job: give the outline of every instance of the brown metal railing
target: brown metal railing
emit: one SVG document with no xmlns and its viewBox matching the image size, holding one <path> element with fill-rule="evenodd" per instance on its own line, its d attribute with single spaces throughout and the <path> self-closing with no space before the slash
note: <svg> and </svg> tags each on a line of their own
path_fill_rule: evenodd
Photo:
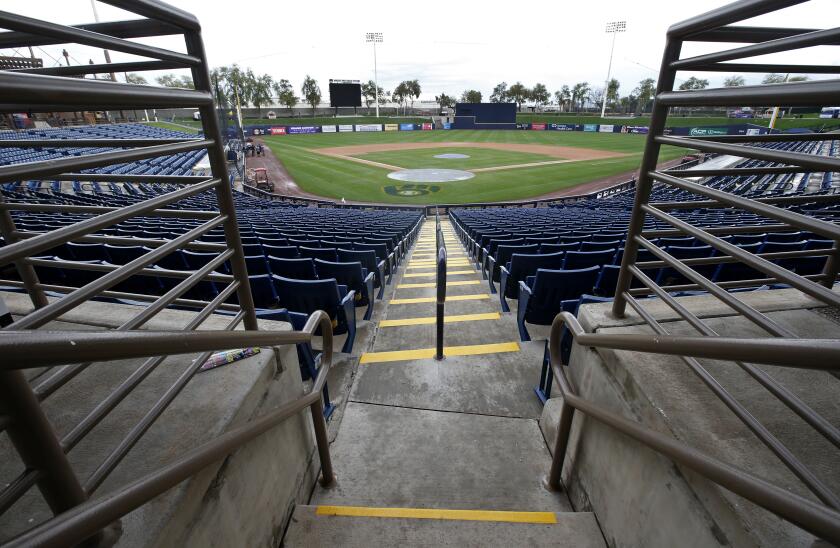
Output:
<svg viewBox="0 0 840 548">
<path fill-rule="evenodd" d="M 549 485 L 558 487 L 574 408 L 623 432 L 740 495 L 831 542 L 840 542 L 840 498 L 704 367 L 696 358 L 730 360 L 835 447 L 840 448 L 840 430 L 755 363 L 836 371 L 840 369 L 840 339 L 804 340 L 727 290 L 783 283 L 829 306 L 840 306 L 840 294 L 832 290 L 840 267 L 840 225 L 784 208 L 808 204 L 840 204 L 838 195 L 780 197 L 752 199 L 707 186 L 684 177 L 840 171 L 840 158 L 764 148 L 741 143 L 801 141 L 801 135 L 776 133 L 762 136 L 665 137 L 666 118 L 673 107 L 768 105 L 818 106 L 836 102 L 840 80 L 690 91 L 672 91 L 677 70 L 734 70 L 725 61 L 819 45 L 840 45 L 840 29 L 825 30 L 738 27 L 733 23 L 800 3 L 806 0 L 743 0 L 670 27 L 662 63 L 653 113 L 612 309 L 613 317 L 624 317 L 627 304 L 649 325 L 653 336 L 586 334 L 571 314 L 560 313 L 552 326 L 550 372 L 557 380 L 564 399 Z M 604 410 L 576 395 L 561 366 L 560 339 L 564 324 L 579 345 L 675 355 L 766 445 L 820 502 L 812 502 Z M 682 290 L 706 291 L 771 337 L 735 339 L 722 337 L 671 294 Z M 784 164 L 779 166 L 693 170 L 676 169 L 659 171 L 656 167 L 662 144 Z M 723 239 L 724 235 L 799 231 L 806 231 L 835 242 L 832 249 L 753 254 Z M 707 228 L 694 226 L 668 211 L 732 208 L 770 219 L 770 223 Z M 689 236 L 717 250 L 714 257 L 680 260 L 652 241 L 661 236 Z M 674 337 L 647 311 L 642 296 L 655 296 L 700 334 L 694 337 Z M 695 266 L 741 262 L 762 274 L 758 279 L 716 282 L 696 271 Z M 748 42 L 752 45 L 680 60 L 681 44 L 694 41 Z M 738 64 L 739 72 L 840 73 L 840 66 Z M 795 257 L 827 257 L 822 273 L 802 276 L 773 262 Z M 655 203 L 649 201 L 655 184 L 698 195 L 698 200 Z M 691 283 L 661 287 L 645 271 L 669 266 Z M 637 263 L 638 249 L 647 249 L 657 260 Z M 804 139 L 812 141 L 837 139 L 834 134 L 813 134 Z M 630 288 L 635 278 L 643 287 Z"/>
<path fill-rule="evenodd" d="M 6 244 L 0 250 L 0 267 L 15 266 L 17 278 L 0 280 L 0 285 L 25 289 L 35 309 L 0 331 L 0 344 L 4 357 L 0 372 L 0 429 L 5 431 L 22 461 L 21 473 L 0 491 L 0 513 L 5 512 L 35 485 L 57 518 L 11 543 L 28 545 L 36 537 L 48 544 L 75 545 L 125 513 L 188 476 L 170 474 L 174 469 L 193 472 L 301 409 L 311 407 L 325 474 L 330 475 L 320 390 L 331 362 L 331 325 L 323 312 L 311 316 L 304 331 L 297 333 L 259 333 L 238 227 L 199 24 L 194 16 L 155 0 L 104 0 L 141 17 L 136 20 L 70 27 L 0 11 L 1 46 L 5 48 L 69 43 L 106 48 L 148 58 L 141 61 L 117 64 L 25 69 L 0 72 L 0 112 L 56 112 L 156 108 L 199 108 L 205 137 L 177 139 L 63 139 L 48 142 L 54 147 L 115 147 L 112 151 L 0 167 L 0 182 L 41 180 L 131 183 L 148 182 L 175 185 L 176 189 L 122 208 L 30 202 L 0 199 L 0 231 Z M 309 341 L 319 323 L 325 340 L 321 372 L 309 394 L 178 459 L 167 470 L 134 482 L 129 502 L 120 503 L 130 491 L 120 490 L 96 503 L 86 502 L 195 375 L 213 351 L 248 345 L 302 344 Z M 69 464 L 67 454 L 170 355 L 190 351 L 200 353 L 83 482 Z M 95 362 L 115 359 L 119 356 L 149 357 L 59 440 L 40 404 Z M 84 333 L 35 331 L 94 298 L 127 299 L 147 303 L 112 332 Z M 83 170 L 204 149 L 210 158 L 210 176 L 88 174 Z M 77 261 L 52 261 L 41 255 L 69 242 L 146 246 L 151 249 L 124 265 L 94 264 Z M 164 69 L 189 69 L 196 89 L 176 89 L 127 84 L 75 77 L 117 70 L 145 71 Z M 173 239 L 127 238 L 112 233 L 116 224 L 138 218 L 191 220 L 190 226 Z M 181 248 L 218 253 L 207 265 L 195 271 L 152 269 L 152 265 Z M 165 309 L 174 305 L 191 308 L 197 312 L 181 330 L 158 334 L 137 332 Z M 20 230 L 14 220 L 35 213 L 81 215 L 85 218 L 49 231 Z M 135 275 L 174 279 L 161 296 L 125 292 L 118 286 Z M 40 281 L 38 271 L 57 267 L 69 271 L 96 273 L 96 279 L 78 287 Z M 185 53 L 145 45 L 129 39 L 168 35 L 183 36 Z M 225 331 L 211 336 L 194 331 L 219 310 L 229 315 Z M 189 291 L 204 281 L 219 284 L 218 294 L 208 302 L 187 297 Z M 182 201 L 212 194 L 216 211 L 183 208 Z M 44 147 L 41 140 L 0 140 L 0 147 Z M 224 243 L 201 241 L 204 236 L 216 229 L 224 230 Z M 28 382 L 22 370 L 43 366 L 46 370 Z M 230 264 L 230 275 L 217 272 Z M 246 332 L 232 332 L 243 323 Z"/>
<path fill-rule="evenodd" d="M 37 439 L 40 432 L 55 438 L 48 423 L 35 430 L 33 417 L 44 417 L 31 391 L 2 382 L 0 386 L 6 412 L 11 419 L 6 430 L 20 448 L 27 469 L 1 493 L 0 498 L 5 506 L 37 482 L 56 516 L 9 541 L 5 546 L 61 546 L 76 545 L 93 536 L 116 520 L 183 481 L 306 408 L 310 409 L 322 471 L 321 482 L 327 486 L 334 481 L 324 414 L 323 390 L 332 362 L 332 323 L 327 313 L 319 311 L 312 314 L 300 332 L 231 331 L 241 320 L 241 312 L 225 331 L 164 332 L 131 330 L 98 332 L 0 331 L 0 346 L 5 358 L 0 368 L 4 375 L 15 373 L 14 379 L 23 379 L 20 369 L 57 366 L 66 364 L 145 357 L 150 358 L 57 444 Z M 262 347 L 309 343 L 319 329 L 323 344 L 321 366 L 309 392 L 291 402 L 286 403 L 187 452 L 155 471 L 97 498 L 86 500 L 96 489 L 213 352 L 218 350 L 253 346 Z M 81 486 L 69 466 L 58 467 L 55 462 L 67 462 L 62 457 L 126 395 L 168 355 L 200 353 L 197 358 Z M 70 493 L 51 488 L 51 484 L 74 489 Z M 52 455 L 41 453 L 45 446 L 61 453 Z M 202 323 L 208 312 L 191 321 L 196 325 Z"/>
<path fill-rule="evenodd" d="M 777 366 L 831 370 L 840 370 L 840 339 L 801 339 L 797 340 L 716 338 L 712 345 L 705 336 L 672 336 L 659 326 L 656 335 L 587 334 L 572 314 L 564 312 L 556 316 L 551 329 L 549 342 L 550 364 L 561 395 L 561 409 L 551 467 L 545 482 L 550 489 L 560 489 L 562 472 L 567 453 L 573 419 L 576 410 L 636 440 L 710 480 L 818 536 L 834 544 L 840 543 L 840 513 L 833 504 L 815 502 L 756 476 L 747 471 L 718 460 L 665 434 L 658 432 L 605 409 L 597 404 L 579 396 L 567 377 L 561 356 L 561 343 L 564 327 L 570 331 L 577 344 L 588 347 L 645 352 L 678 356 L 687 362 L 697 362 L 696 358 L 739 361 L 744 360 Z"/>
</svg>

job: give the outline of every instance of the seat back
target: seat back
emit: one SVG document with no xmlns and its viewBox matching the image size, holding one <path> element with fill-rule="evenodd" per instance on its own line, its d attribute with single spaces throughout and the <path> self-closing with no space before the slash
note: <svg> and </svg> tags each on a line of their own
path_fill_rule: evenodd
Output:
<svg viewBox="0 0 840 548">
<path fill-rule="evenodd" d="M 592 241 L 588 240 L 581 242 L 579 251 L 584 252 L 597 251 L 601 251 L 611 249 L 615 249 L 621 246 L 621 240 L 607 241 Z"/>
<path fill-rule="evenodd" d="M 318 247 L 310 248 L 312 247 L 299 246 L 299 253 L 301 258 L 321 259 L 327 261 L 336 262 L 338 258 L 336 248 L 322 248 Z"/>
<path fill-rule="evenodd" d="M 738 262 L 734 263 L 726 263 L 719 265 L 714 275 L 713 281 L 719 282 L 745 280 L 767 278 L 767 275 L 743 263 Z M 759 249 L 764 244 L 756 242 L 756 243 L 738 246 L 744 251 L 754 254 L 758 253 Z"/>
<path fill-rule="evenodd" d="M 270 273 L 266 259 L 264 255 L 260 254 L 261 255 L 245 256 L 246 268 L 249 276 L 261 275 L 265 275 Z"/>
<path fill-rule="evenodd" d="M 299 258 L 298 248 L 294 246 L 276 246 L 263 244 L 263 252 L 265 256 L 273 256 L 279 258 Z"/>
<path fill-rule="evenodd" d="M 616 253 L 615 247 L 603 250 L 595 251 L 571 251 L 566 253 L 564 264 L 564 270 L 582 269 L 597 266 L 612 264 Z"/>
<path fill-rule="evenodd" d="M 105 244 L 106 251 L 111 260 L 110 262 L 117 265 L 124 265 L 138 258 L 146 253 L 142 246 L 126 246 Z"/>
<path fill-rule="evenodd" d="M 358 298 L 360 298 L 364 292 L 364 278 L 365 276 L 361 262 L 332 262 L 319 259 L 314 259 L 317 274 L 319 279 L 325 279 L 334 278 L 340 285 L 346 285 L 348 289 L 357 291 Z"/>
<path fill-rule="evenodd" d="M 573 251 L 577 251 L 581 245 L 577 242 L 568 242 L 570 243 L 541 244 L 539 248 L 539 253 L 544 254 L 551 254 L 560 252 Z"/>
<path fill-rule="evenodd" d="M 335 320 L 340 300 L 338 285 L 336 279 L 312 280 L 291 279 L 276 275 L 272 275 L 280 306 L 292 311 L 306 314 L 310 314 L 318 310 L 322 310 L 328 313 Z"/>
<path fill-rule="evenodd" d="M 270 271 L 274 275 L 290 279 L 305 280 L 314 280 L 317 278 L 313 259 L 309 258 L 288 259 L 269 256 L 268 259 Z"/>
<path fill-rule="evenodd" d="M 108 256 L 107 255 L 105 244 L 99 243 L 85 243 L 67 242 L 67 247 L 70 251 L 75 261 L 90 261 L 107 260 Z"/>
<path fill-rule="evenodd" d="M 526 322 L 544 325 L 550 325 L 556 315 L 561 309 L 562 301 L 573 299 L 579 299 L 582 294 L 591 293 L 601 269 L 600 265 L 587 268 L 568 270 L 556 270 L 538 269 L 533 279 L 532 286 L 532 295 L 526 315 Z"/>
<path fill-rule="evenodd" d="M 535 276 L 537 269 L 558 270 L 562 268 L 565 253 L 541 254 L 522 254 L 517 252 L 511 255 L 509 272 L 510 274 L 507 282 L 505 296 L 509 298 L 516 298 L 518 295 L 519 287 L 518 282 L 525 279 L 529 276 Z"/>
<path fill-rule="evenodd" d="M 665 251 L 678 259 L 704 258 L 714 256 L 715 250 L 712 246 L 701 246 L 690 247 L 682 246 L 670 246 L 665 248 Z M 659 270 L 655 275 L 649 272 L 645 272 L 657 281 L 659 285 L 664 286 L 677 285 L 693 283 L 687 278 L 680 274 L 673 267 L 667 267 Z M 711 277 L 717 268 L 717 265 L 693 265 L 691 268 L 707 278 Z"/>
</svg>

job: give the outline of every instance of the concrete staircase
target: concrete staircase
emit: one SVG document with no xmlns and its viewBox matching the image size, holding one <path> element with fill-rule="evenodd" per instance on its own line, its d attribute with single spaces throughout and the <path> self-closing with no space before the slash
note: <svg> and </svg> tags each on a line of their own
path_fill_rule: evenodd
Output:
<svg viewBox="0 0 840 548">
<path fill-rule="evenodd" d="M 481 279 L 447 222 L 444 231 L 449 256 L 444 361 L 434 361 L 435 224 L 427 222 L 408 258 L 395 277 L 383 309 L 375 315 L 376 328 L 360 357 L 339 411 L 340 423 L 330 425 L 337 434 L 331 448 L 337 481 L 329 490 L 317 485 L 308 506 L 297 505 L 284 539 L 284 546 L 606 546 L 594 514 L 574 511 L 565 493 L 547 491 L 541 483 L 550 466 L 550 456 L 538 423 L 542 407 L 532 391 L 539 378 L 544 342 L 519 343 L 513 314 L 501 314 L 497 295 L 490 295 L 487 281 Z"/>
</svg>

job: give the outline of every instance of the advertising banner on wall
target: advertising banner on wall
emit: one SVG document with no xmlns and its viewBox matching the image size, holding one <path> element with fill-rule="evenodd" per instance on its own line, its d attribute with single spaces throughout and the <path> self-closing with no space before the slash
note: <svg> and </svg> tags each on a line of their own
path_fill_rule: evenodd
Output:
<svg viewBox="0 0 840 548">
<path fill-rule="evenodd" d="M 335 133 L 336 131 L 336 125 L 322 125 L 320 130 L 324 133 Z"/>
<path fill-rule="evenodd" d="M 399 129 L 399 124 L 384 124 L 384 131 L 398 131 Z"/>
<path fill-rule="evenodd" d="M 357 124 L 354 129 L 359 132 L 377 132 L 382 131 L 382 124 Z"/>
<path fill-rule="evenodd" d="M 626 126 L 626 133 L 637 134 L 646 134 L 649 132 L 649 128 L 646 126 Z"/>
<path fill-rule="evenodd" d="M 611 133 L 614 131 L 614 125 L 610 125 L 600 124 L 599 127 L 598 131 L 600 132 Z"/>
<path fill-rule="evenodd" d="M 584 127 L 583 131 L 588 132 L 594 132 L 598 131 L 599 127 L 597 124 L 585 124 Z"/>
<path fill-rule="evenodd" d="M 311 134 L 318 133 L 318 127 L 314 126 L 291 126 L 287 129 L 289 134 Z"/>
<path fill-rule="evenodd" d="M 452 129 L 453 124 L 449 122 L 445 122 L 444 124 L 443 122 L 443 128 L 444 130 L 448 130 Z"/>
<path fill-rule="evenodd" d="M 399 124 L 399 130 L 402 131 L 413 131 L 415 128 L 415 124 L 411 123 L 403 123 Z"/>
<path fill-rule="evenodd" d="M 562 131 L 583 131 L 583 125 L 577 124 L 559 124 L 553 123 L 548 126 L 549 130 Z"/>
<path fill-rule="evenodd" d="M 352 124 L 340 124 L 342 125 L 338 125 L 338 131 L 341 132 L 352 132 L 354 131 L 353 126 Z"/>
<path fill-rule="evenodd" d="M 729 129 L 725 127 L 695 127 L 690 129 L 688 134 L 691 136 L 704 136 L 721 135 L 725 135 L 729 134 Z"/>
<path fill-rule="evenodd" d="M 533 130 L 541 130 L 539 131 L 546 130 L 546 128 L 547 124 L 543 123 L 531 123 L 531 125 L 530 129 Z"/>
<path fill-rule="evenodd" d="M 270 130 L 270 134 L 273 135 L 286 135 L 287 131 L 285 126 L 280 126 L 282 127 L 271 127 Z"/>
<path fill-rule="evenodd" d="M 423 123 L 422 126 L 422 130 L 432 130 L 433 128 L 433 124 L 431 123 Z"/>
</svg>

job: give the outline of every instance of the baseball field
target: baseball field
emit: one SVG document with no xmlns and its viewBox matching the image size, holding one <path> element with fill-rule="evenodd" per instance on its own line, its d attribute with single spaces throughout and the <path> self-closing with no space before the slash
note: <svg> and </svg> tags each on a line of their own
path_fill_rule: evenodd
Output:
<svg viewBox="0 0 840 548">
<path fill-rule="evenodd" d="M 264 142 L 283 165 L 294 183 L 304 192 L 325 197 L 354 201 L 405 204 L 492 202 L 521 200 L 556 195 L 579 186 L 581 192 L 593 190 L 586 185 L 609 178 L 620 179 L 638 169 L 645 141 L 644 135 L 579 132 L 494 130 L 450 130 L 435 131 L 349 133 L 329 133 L 262 137 Z M 406 170 L 455 170 L 463 180 L 432 181 L 404 179 Z M 660 157 L 661 161 L 678 158 L 684 153 L 683 149 L 665 147 Z"/>
</svg>

